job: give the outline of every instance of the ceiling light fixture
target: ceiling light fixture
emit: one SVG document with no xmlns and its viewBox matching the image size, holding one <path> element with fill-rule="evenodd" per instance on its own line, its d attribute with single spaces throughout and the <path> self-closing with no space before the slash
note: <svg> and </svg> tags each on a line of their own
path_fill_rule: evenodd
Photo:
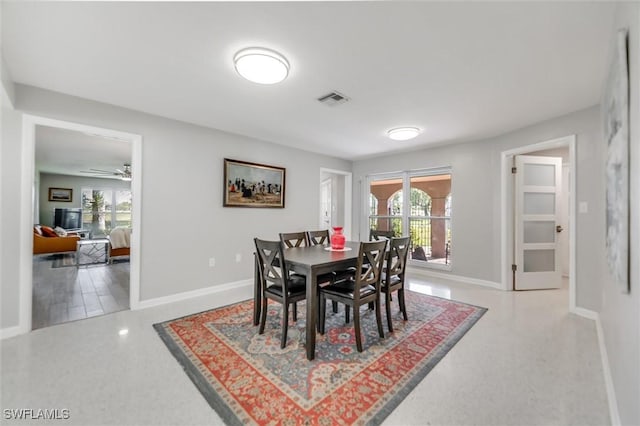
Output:
<svg viewBox="0 0 640 426">
<path fill-rule="evenodd" d="M 388 131 L 387 134 L 390 139 L 401 141 L 408 140 L 414 138 L 420 134 L 420 129 L 415 127 L 398 127 Z"/>
<path fill-rule="evenodd" d="M 234 57 L 234 62 L 236 70 L 242 77 L 253 82 L 261 84 L 274 84 L 283 81 L 288 75 L 290 65 L 286 58 L 277 52 L 265 48 L 254 47 L 239 50 Z"/>
</svg>

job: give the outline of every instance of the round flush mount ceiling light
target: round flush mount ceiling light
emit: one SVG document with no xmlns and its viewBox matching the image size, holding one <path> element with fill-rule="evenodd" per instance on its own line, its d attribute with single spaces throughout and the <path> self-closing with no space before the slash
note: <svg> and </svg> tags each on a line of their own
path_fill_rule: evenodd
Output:
<svg viewBox="0 0 640 426">
<path fill-rule="evenodd" d="M 420 134 L 420 129 L 415 127 L 398 127 L 388 131 L 387 134 L 390 139 L 401 141 L 408 140 L 414 138 Z"/>
<path fill-rule="evenodd" d="M 241 76 L 250 81 L 261 84 L 274 84 L 283 81 L 288 75 L 290 65 L 286 58 L 277 52 L 264 48 L 253 47 L 240 50 L 234 55 L 234 62 L 236 70 Z"/>
</svg>

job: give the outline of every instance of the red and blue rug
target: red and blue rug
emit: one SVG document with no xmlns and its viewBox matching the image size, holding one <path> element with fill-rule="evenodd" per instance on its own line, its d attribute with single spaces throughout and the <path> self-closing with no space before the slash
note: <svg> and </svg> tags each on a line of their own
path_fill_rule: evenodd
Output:
<svg viewBox="0 0 640 426">
<path fill-rule="evenodd" d="M 247 301 L 157 324 L 154 328 L 204 397 L 227 424 L 378 424 L 394 409 L 479 319 L 486 312 L 485 308 L 407 291 L 406 300 L 409 321 L 403 321 L 397 307 L 397 301 L 393 301 L 394 333 L 387 333 L 385 313 L 382 308 L 385 339 L 379 339 L 374 312 L 362 309 L 361 321 L 364 351 L 357 353 L 352 322 L 345 326 L 343 308 L 335 315 L 327 308 L 326 334 L 316 338 L 316 359 L 308 361 L 305 354 L 305 305 L 299 302 L 298 323 L 290 322 L 286 349 L 280 349 L 280 325 L 281 305 L 269 303 L 265 334 L 259 335 L 252 323 L 253 301 Z"/>
</svg>

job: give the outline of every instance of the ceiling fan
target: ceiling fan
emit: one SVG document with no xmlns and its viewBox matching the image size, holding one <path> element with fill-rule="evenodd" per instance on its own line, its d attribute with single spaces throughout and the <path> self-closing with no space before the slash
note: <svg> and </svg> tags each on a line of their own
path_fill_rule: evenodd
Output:
<svg viewBox="0 0 640 426">
<path fill-rule="evenodd" d="M 124 181 L 130 181 L 132 177 L 131 172 L 131 165 L 125 163 L 122 170 L 117 168 L 113 171 L 97 169 L 90 169 L 85 171 L 81 171 L 81 173 L 90 173 L 99 176 L 105 177 L 114 176 L 119 178 Z"/>
</svg>

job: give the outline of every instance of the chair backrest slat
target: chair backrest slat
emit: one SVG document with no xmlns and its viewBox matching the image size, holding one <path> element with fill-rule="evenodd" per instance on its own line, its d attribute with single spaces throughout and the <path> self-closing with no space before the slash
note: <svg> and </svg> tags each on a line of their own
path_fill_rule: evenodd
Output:
<svg viewBox="0 0 640 426">
<path fill-rule="evenodd" d="M 385 258 L 385 251 L 388 240 L 364 242 L 360 243 L 358 260 L 357 265 L 357 271 L 354 292 L 354 299 L 359 299 L 361 288 L 371 284 L 379 294 L 380 290 L 381 275 L 383 263 Z"/>
<path fill-rule="evenodd" d="M 277 285 L 282 286 L 285 292 L 288 290 L 287 285 L 289 277 L 287 268 L 282 268 L 281 265 L 284 265 L 284 257 L 282 243 L 279 241 L 267 241 L 254 238 L 255 245 L 259 263 L 261 275 L 264 284 L 271 283 Z M 263 290 L 267 286 L 263 285 Z"/>
<path fill-rule="evenodd" d="M 325 245 L 329 243 L 330 237 L 328 230 L 320 230 L 316 231 L 307 231 L 306 233 L 307 241 L 310 246 L 319 245 Z"/>
<path fill-rule="evenodd" d="M 378 241 L 382 239 L 389 239 L 393 238 L 394 234 L 394 231 L 391 231 L 373 230 L 374 229 L 370 230 L 370 241 Z"/>
<path fill-rule="evenodd" d="M 387 252 L 386 271 L 386 280 L 389 281 L 390 277 L 404 274 L 406 266 L 410 241 L 410 237 L 401 237 L 399 238 L 391 238 L 389 245 L 389 251 Z"/>
<path fill-rule="evenodd" d="M 284 245 L 284 246 L 288 248 L 299 247 L 304 247 L 308 245 L 307 237 L 305 232 L 281 233 L 279 234 L 280 240 Z"/>
</svg>

